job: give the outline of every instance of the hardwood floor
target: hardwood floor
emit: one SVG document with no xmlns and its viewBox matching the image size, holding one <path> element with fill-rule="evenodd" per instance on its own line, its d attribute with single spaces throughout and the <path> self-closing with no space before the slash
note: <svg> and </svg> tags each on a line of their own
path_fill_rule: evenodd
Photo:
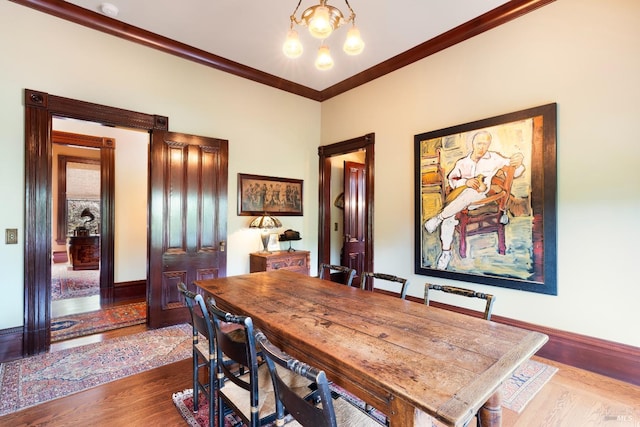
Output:
<svg viewBox="0 0 640 427">
<path fill-rule="evenodd" d="M 191 387 L 191 363 L 188 359 L 135 375 L 21 411 L 0 418 L 0 426 L 78 426 L 82 425 L 119 427 L 124 426 L 186 426 L 171 400 L 172 393 Z M 544 426 L 571 427 L 594 426 L 617 427 L 640 427 L 640 387 L 537 357 L 535 359 L 558 367 L 559 370 L 541 392 L 532 400 L 520 415 L 508 410 L 503 410 L 503 427 L 525 427 Z M 140 332 L 146 329 L 144 324 L 87 337 L 57 343 L 51 347 L 54 351 L 128 334 Z"/>
</svg>

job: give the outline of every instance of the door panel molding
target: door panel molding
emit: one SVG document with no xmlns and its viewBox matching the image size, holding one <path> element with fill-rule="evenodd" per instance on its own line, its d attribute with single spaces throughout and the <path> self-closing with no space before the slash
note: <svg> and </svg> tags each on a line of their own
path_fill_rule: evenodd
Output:
<svg viewBox="0 0 640 427">
<path fill-rule="evenodd" d="M 184 305 L 183 299 L 176 286 L 179 281 L 189 286 L 196 280 L 224 276 L 226 272 L 226 253 L 222 249 L 226 240 L 228 163 L 228 140 L 169 132 L 159 131 L 153 133 L 151 143 L 149 235 L 149 247 L 148 326 L 156 328 L 189 321 L 189 314 Z"/>
</svg>

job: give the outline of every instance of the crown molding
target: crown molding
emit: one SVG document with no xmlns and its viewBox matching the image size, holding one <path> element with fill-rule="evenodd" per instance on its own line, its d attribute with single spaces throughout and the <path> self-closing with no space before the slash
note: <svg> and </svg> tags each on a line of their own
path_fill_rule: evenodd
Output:
<svg viewBox="0 0 640 427">
<path fill-rule="evenodd" d="M 9 0 L 15 3 L 109 34 L 225 72 L 320 102 L 327 100 L 399 69 L 512 20 L 555 1 L 556 0 L 512 0 L 476 18 L 446 32 L 415 47 L 323 90 L 319 91 L 230 60 L 162 36 L 80 7 L 62 0 Z"/>
</svg>

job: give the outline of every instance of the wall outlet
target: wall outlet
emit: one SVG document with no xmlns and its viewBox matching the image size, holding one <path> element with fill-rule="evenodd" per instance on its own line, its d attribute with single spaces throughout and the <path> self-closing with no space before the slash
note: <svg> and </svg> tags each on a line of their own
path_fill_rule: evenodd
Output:
<svg viewBox="0 0 640 427">
<path fill-rule="evenodd" d="M 16 229 L 6 229 L 5 232 L 5 243 L 8 244 L 17 244 L 18 242 L 18 230 Z"/>
</svg>

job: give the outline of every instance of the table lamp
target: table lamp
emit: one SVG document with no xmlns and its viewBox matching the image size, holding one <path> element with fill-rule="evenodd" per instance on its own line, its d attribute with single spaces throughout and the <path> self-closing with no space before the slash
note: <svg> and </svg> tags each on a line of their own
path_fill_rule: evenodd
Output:
<svg viewBox="0 0 640 427">
<path fill-rule="evenodd" d="M 249 228 L 258 228 L 262 230 L 261 237 L 263 245 L 263 252 L 269 253 L 268 248 L 269 239 L 270 235 L 268 231 L 270 229 L 282 227 L 282 223 L 276 218 L 265 213 L 261 216 L 256 218 L 250 223 Z"/>
</svg>

